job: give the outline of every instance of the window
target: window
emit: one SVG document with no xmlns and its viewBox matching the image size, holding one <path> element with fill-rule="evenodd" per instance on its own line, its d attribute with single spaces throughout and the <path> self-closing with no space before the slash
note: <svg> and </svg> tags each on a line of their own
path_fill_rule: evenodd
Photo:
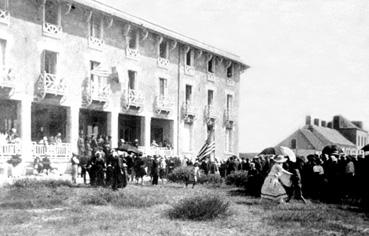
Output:
<svg viewBox="0 0 369 236">
<path fill-rule="evenodd" d="M 43 61 L 41 70 L 49 74 L 56 74 L 57 70 L 57 60 L 58 54 L 55 52 L 45 50 L 43 53 L 43 57 L 42 59 Z"/>
<path fill-rule="evenodd" d="M 214 105 L 213 104 L 214 91 L 212 90 L 208 90 L 208 106 Z"/>
<path fill-rule="evenodd" d="M 193 58 L 192 60 L 193 51 L 191 48 L 186 54 L 186 65 L 188 66 L 192 66 L 193 64 Z"/>
<path fill-rule="evenodd" d="M 92 15 L 90 22 L 90 36 L 96 38 L 102 38 L 102 18 L 98 16 L 94 15 Z"/>
<path fill-rule="evenodd" d="M 208 72 L 210 73 L 214 73 L 214 63 L 215 61 L 213 57 L 212 59 L 208 61 Z"/>
<path fill-rule="evenodd" d="M 232 78 L 233 76 L 233 64 L 231 64 L 227 69 L 227 76 L 228 78 Z"/>
<path fill-rule="evenodd" d="M 297 143 L 296 140 L 297 139 L 292 139 L 291 142 L 291 146 L 290 144 L 291 149 L 296 149 L 297 144 L 295 143 Z"/>
<path fill-rule="evenodd" d="M 1 67 L 5 66 L 6 62 L 6 45 L 7 41 L 6 40 L 0 39 L 0 67 Z"/>
<path fill-rule="evenodd" d="M 136 76 L 137 72 L 130 70 L 128 72 L 128 80 L 129 78 L 128 85 L 128 89 L 135 90 L 136 88 Z"/>
<path fill-rule="evenodd" d="M 135 30 L 131 30 L 129 34 L 128 41 L 128 47 L 131 49 L 137 49 L 138 47 L 138 41 L 137 32 Z"/>
<path fill-rule="evenodd" d="M 8 0 L 0 0 L 0 9 L 4 10 L 8 10 Z"/>
<path fill-rule="evenodd" d="M 159 78 L 159 90 L 160 96 L 165 97 L 167 93 L 167 79 L 163 78 Z"/>
<path fill-rule="evenodd" d="M 186 98 L 186 103 L 190 103 L 191 102 L 192 94 L 192 86 L 190 85 L 186 85 L 186 89 L 185 93 L 186 91 L 185 97 L 186 95 L 185 100 Z"/>
<path fill-rule="evenodd" d="M 231 152 L 233 151 L 233 147 L 232 142 L 233 142 L 232 137 L 233 139 L 232 134 L 232 129 L 226 129 L 225 138 L 226 138 L 225 142 L 226 152 Z"/>
<path fill-rule="evenodd" d="M 232 110 L 233 102 L 233 96 L 229 94 L 228 94 L 226 99 L 227 99 L 226 103 L 227 109 L 227 111 L 231 111 Z"/>
<path fill-rule="evenodd" d="M 167 41 L 164 41 L 164 40 L 160 43 L 159 48 L 159 56 L 162 58 L 168 59 L 168 45 Z"/>
<path fill-rule="evenodd" d="M 44 13 L 45 15 L 44 22 L 55 25 L 59 25 L 59 6 L 57 2 L 53 1 L 47 1 L 45 2 L 44 11 L 45 11 Z"/>
<path fill-rule="evenodd" d="M 94 61 L 90 61 L 90 72 L 91 84 L 93 93 L 98 93 L 100 87 L 101 89 L 103 86 L 104 81 L 106 81 L 107 80 L 102 80 L 102 78 L 94 74 L 93 75 L 93 71 L 101 64 L 98 62 Z"/>
</svg>

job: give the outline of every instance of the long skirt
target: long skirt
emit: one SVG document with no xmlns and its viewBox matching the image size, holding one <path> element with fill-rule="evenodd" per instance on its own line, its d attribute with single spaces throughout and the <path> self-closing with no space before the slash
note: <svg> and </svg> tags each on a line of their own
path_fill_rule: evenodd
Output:
<svg viewBox="0 0 369 236">
<path fill-rule="evenodd" d="M 261 191 L 261 197 L 267 199 L 278 201 L 280 201 L 283 199 L 287 198 L 287 194 L 284 188 L 280 182 L 279 181 L 277 177 L 271 176 L 267 176 L 262 186 Z"/>
</svg>

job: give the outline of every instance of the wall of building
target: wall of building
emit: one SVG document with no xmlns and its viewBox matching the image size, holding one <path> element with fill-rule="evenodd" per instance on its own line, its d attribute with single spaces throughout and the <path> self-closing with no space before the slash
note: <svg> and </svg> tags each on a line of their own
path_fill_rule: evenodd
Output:
<svg viewBox="0 0 369 236">
<path fill-rule="evenodd" d="M 226 75 L 225 60 L 216 62 L 215 73 L 216 78 L 214 82 L 208 81 L 207 76 L 206 52 L 194 62 L 195 73 L 192 77 L 184 74 L 184 58 L 183 45 L 179 43 L 169 54 L 169 63 L 168 70 L 158 67 L 157 34 L 150 33 L 146 40 L 140 40 L 139 45 L 140 56 L 137 61 L 126 57 L 126 51 L 127 43 L 123 34 L 123 29 L 126 22 L 115 18 L 111 27 L 107 28 L 109 19 L 105 18 L 104 23 L 105 27 L 104 36 L 105 45 L 101 52 L 88 47 L 88 11 L 78 6 L 67 15 L 65 15 L 67 9 L 66 4 L 62 2 L 62 20 L 63 34 L 59 40 L 42 35 L 42 9 L 36 1 L 11 0 L 10 11 L 11 18 L 9 26 L 0 25 L 0 37 L 8 41 L 7 64 L 13 68 L 19 82 L 14 94 L 11 99 L 68 106 L 68 117 L 73 116 L 82 106 L 82 90 L 89 75 L 90 60 L 103 63 L 108 68 L 117 67 L 120 83 L 109 81 L 112 93 L 107 105 L 96 109 L 108 112 L 115 116 L 119 113 L 144 116 L 146 121 L 152 117 L 173 120 L 174 148 L 178 145 L 179 155 L 183 154 L 181 147 L 181 130 L 184 124 L 181 114 L 181 108 L 185 98 L 185 85 L 189 82 L 193 87 L 193 100 L 198 108 L 196 118 L 193 124 L 193 141 L 192 154 L 196 155 L 206 139 L 206 121 L 204 115 L 204 109 L 207 102 L 207 89 L 215 90 L 214 103 L 218 117 L 215 124 L 216 156 L 220 159 L 231 153 L 225 153 L 225 129 L 223 116 L 226 105 L 226 94 L 232 94 L 235 119 L 235 125 L 233 129 L 233 153 L 238 153 L 238 117 L 240 72 L 238 67 L 234 73 L 234 85 L 227 84 Z M 65 97 L 62 101 L 48 98 L 41 101 L 34 100 L 35 90 L 35 84 L 41 74 L 41 57 L 43 49 L 58 52 L 58 74 L 67 81 L 67 88 Z M 138 80 L 137 89 L 142 90 L 145 97 L 145 102 L 142 110 L 138 113 L 125 110 L 120 104 L 124 89 L 128 87 L 128 70 L 137 70 Z M 177 104 L 168 116 L 159 115 L 154 112 L 154 104 L 155 98 L 159 93 L 159 77 L 168 79 L 168 95 L 174 100 L 175 104 L 179 101 L 179 108 Z M 76 134 L 73 130 L 74 135 L 68 134 L 72 142 L 76 141 Z M 68 124 L 69 128 L 78 126 Z M 97 11 L 92 14 L 102 14 Z M 178 140 L 175 139 L 178 132 Z"/>
</svg>

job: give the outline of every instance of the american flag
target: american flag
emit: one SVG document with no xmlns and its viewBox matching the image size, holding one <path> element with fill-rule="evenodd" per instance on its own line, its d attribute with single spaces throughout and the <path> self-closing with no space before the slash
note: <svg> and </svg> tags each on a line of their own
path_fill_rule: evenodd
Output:
<svg viewBox="0 0 369 236">
<path fill-rule="evenodd" d="M 208 156 L 213 152 L 215 151 L 215 140 L 211 137 L 213 137 L 213 132 L 214 131 L 210 132 L 207 139 L 205 143 L 200 150 L 197 156 L 197 159 L 201 161 L 202 160 Z"/>
</svg>

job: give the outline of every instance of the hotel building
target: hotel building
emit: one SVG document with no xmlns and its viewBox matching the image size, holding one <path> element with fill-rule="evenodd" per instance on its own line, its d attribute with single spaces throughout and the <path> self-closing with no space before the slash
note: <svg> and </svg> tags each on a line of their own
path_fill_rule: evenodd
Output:
<svg viewBox="0 0 369 236">
<path fill-rule="evenodd" d="M 126 13 L 118 9 L 93 0 L 0 0 L 0 64 L 1 68 L 0 87 L 0 132 L 4 133 L 15 127 L 21 140 L 20 144 L 0 143 L 0 158 L 4 163 L 11 155 L 20 154 L 22 159 L 21 167 L 29 167 L 36 155 L 49 155 L 52 163 L 69 164 L 71 152 L 76 151 L 78 138 L 81 131 L 86 135 L 95 135 L 102 134 L 111 136 L 113 147 L 117 147 L 119 138 L 129 142 L 138 139 L 140 147 L 144 153 L 151 154 L 173 155 L 182 157 L 188 155 L 195 156 L 207 138 L 207 125 L 214 125 L 216 149 L 215 155 L 219 160 L 238 152 L 238 117 L 240 74 L 248 68 L 239 57 Z M 37 143 L 45 136 L 54 136 L 58 133 L 62 134 L 63 144 L 46 146 Z M 169 143 L 174 149 L 152 147 L 153 139 L 158 144 Z"/>
</svg>

